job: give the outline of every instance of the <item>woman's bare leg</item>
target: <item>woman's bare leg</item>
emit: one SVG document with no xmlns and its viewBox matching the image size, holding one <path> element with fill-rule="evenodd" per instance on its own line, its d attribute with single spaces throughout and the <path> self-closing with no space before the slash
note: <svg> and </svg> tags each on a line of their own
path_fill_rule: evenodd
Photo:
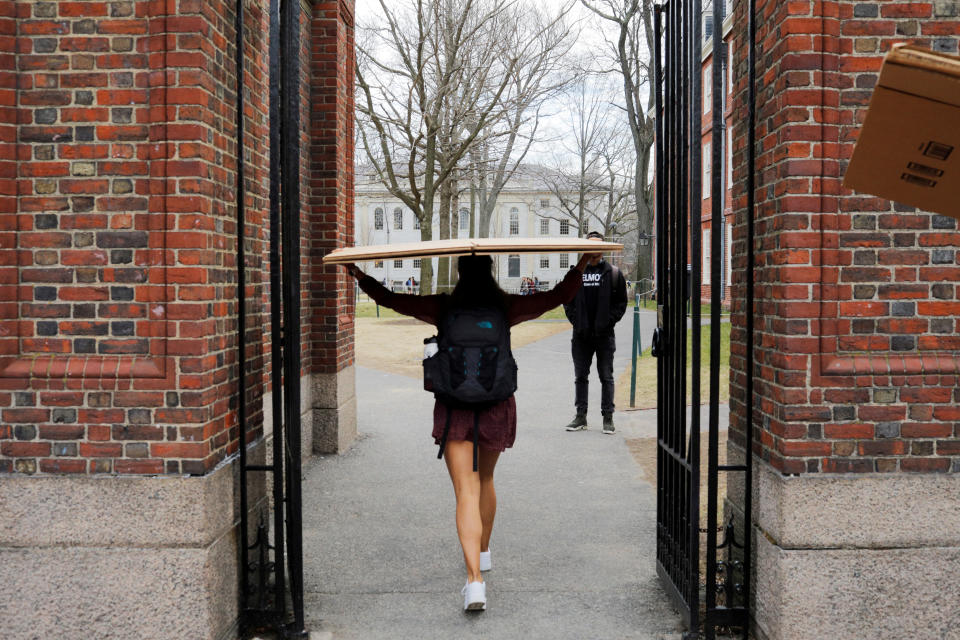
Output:
<svg viewBox="0 0 960 640">
<path fill-rule="evenodd" d="M 480 507 L 481 484 L 479 473 L 473 471 L 473 441 L 447 441 L 445 448 L 445 458 L 456 496 L 456 522 L 469 582 L 483 582 L 479 566 L 479 558 L 483 526 Z"/>
<path fill-rule="evenodd" d="M 497 500 L 494 485 L 494 469 L 501 452 L 484 450 L 480 449 L 479 454 L 480 498 L 479 503 L 482 526 L 481 543 L 480 550 L 484 552 L 488 551 L 496 512 Z"/>
</svg>

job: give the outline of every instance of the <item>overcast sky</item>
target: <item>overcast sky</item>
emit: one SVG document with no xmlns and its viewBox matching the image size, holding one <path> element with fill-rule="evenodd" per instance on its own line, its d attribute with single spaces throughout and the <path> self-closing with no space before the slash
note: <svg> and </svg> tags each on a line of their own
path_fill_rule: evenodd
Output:
<svg viewBox="0 0 960 640">
<path fill-rule="evenodd" d="M 526 161 L 550 164 L 555 158 L 558 146 L 557 141 L 569 128 L 570 117 L 561 104 L 556 102 L 547 105 L 547 111 L 552 114 L 541 126 L 538 138 L 544 138 L 544 142 L 531 150 Z M 572 6 L 569 15 L 571 21 L 577 23 L 580 35 L 571 53 L 578 54 L 595 54 L 607 46 L 599 29 L 605 26 L 603 21 L 576 1 Z M 356 0 L 356 19 L 359 24 L 368 24 L 383 13 L 379 0 Z M 572 0 L 518 0 L 518 2 L 530 2 L 557 12 L 561 7 L 570 5 Z M 620 103 L 622 99 L 617 78 L 611 77 L 612 94 L 610 99 Z M 404 0 L 385 0 L 389 6 Z"/>
<path fill-rule="evenodd" d="M 571 18 L 581 22 L 583 29 L 578 44 L 578 48 L 587 49 L 603 44 L 601 35 L 597 30 L 597 21 L 592 13 L 577 1 L 572 6 L 570 14 Z M 362 23 L 367 22 L 371 13 L 381 16 L 382 10 L 379 0 L 356 0 L 356 20 Z M 522 2 L 535 2 L 537 6 L 548 8 L 555 11 L 571 3 L 572 0 L 518 0 Z M 398 2 L 398 0 L 385 0 L 388 6 Z"/>
</svg>

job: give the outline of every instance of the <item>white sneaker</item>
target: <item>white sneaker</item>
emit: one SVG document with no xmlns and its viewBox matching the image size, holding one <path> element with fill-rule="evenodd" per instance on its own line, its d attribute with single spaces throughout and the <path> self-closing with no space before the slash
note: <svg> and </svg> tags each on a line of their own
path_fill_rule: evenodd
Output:
<svg viewBox="0 0 960 640">
<path fill-rule="evenodd" d="M 481 551 L 479 559 L 479 568 L 481 572 L 483 572 L 491 570 L 492 566 L 491 554 L 489 550 L 485 552 Z"/>
<path fill-rule="evenodd" d="M 461 591 L 464 596 L 464 611 L 481 611 L 486 609 L 485 582 L 468 582 Z"/>
</svg>

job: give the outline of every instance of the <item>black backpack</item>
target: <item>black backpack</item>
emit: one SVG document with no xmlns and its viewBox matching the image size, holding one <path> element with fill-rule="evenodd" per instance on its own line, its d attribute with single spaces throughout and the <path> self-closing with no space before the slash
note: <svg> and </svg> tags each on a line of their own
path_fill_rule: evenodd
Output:
<svg viewBox="0 0 960 640">
<path fill-rule="evenodd" d="M 510 327 L 505 313 L 502 309 L 491 307 L 449 308 L 439 322 L 438 349 L 436 354 L 424 360 L 424 387 L 433 392 L 436 398 L 447 407 L 447 420 L 441 440 L 438 458 L 442 457 L 450 425 L 450 415 L 453 408 L 473 410 L 475 414 L 474 427 L 474 470 L 477 470 L 478 444 L 478 421 L 479 411 L 509 398 L 517 390 L 517 368 L 510 345 Z"/>
</svg>

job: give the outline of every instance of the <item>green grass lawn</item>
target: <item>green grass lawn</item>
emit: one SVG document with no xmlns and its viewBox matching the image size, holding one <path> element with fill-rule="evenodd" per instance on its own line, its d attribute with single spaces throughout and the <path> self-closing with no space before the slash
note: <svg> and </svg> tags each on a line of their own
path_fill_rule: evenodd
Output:
<svg viewBox="0 0 960 640">
<path fill-rule="evenodd" d="M 701 304 L 701 316 L 703 320 L 709 319 L 711 310 L 711 305 L 705 304 Z M 730 315 L 730 310 L 721 306 L 720 313 L 721 317 L 728 316 Z"/>
<path fill-rule="evenodd" d="M 655 311 L 657 307 L 656 301 L 651 299 L 641 300 L 640 309 Z M 710 313 L 711 305 L 707 304 L 701 304 L 701 315 L 703 319 L 707 319 Z M 730 315 L 730 310 L 726 308 L 721 308 L 721 317 Z M 636 306 L 635 299 L 631 299 L 629 303 L 630 310 Z"/>
<path fill-rule="evenodd" d="M 657 361 L 650 353 L 649 344 L 645 348 L 641 357 L 636 359 L 637 375 L 635 402 L 635 408 L 655 408 L 657 399 Z M 730 323 L 721 323 L 720 328 L 720 360 L 719 367 L 720 375 L 719 390 L 721 403 L 729 401 L 729 373 L 730 335 L 731 327 Z M 701 360 L 700 376 L 701 382 L 701 404 L 709 400 L 709 377 L 710 335 L 708 326 L 702 327 L 700 356 Z M 629 367 L 617 382 L 616 403 L 618 407 L 630 407 L 631 372 Z M 692 347 L 692 328 L 687 333 L 687 401 L 690 402 L 690 390 Z M 649 341 L 649 335 L 644 337 Z"/>
<path fill-rule="evenodd" d="M 355 316 L 358 318 L 369 318 L 373 317 L 390 318 L 395 318 L 402 316 L 394 311 L 385 307 L 380 306 L 378 311 L 378 305 L 372 302 L 357 302 Z"/>
<path fill-rule="evenodd" d="M 641 300 L 639 307 L 646 310 L 655 311 L 657 306 L 656 301 L 649 298 L 645 300 Z M 630 300 L 629 304 L 629 308 L 633 308 L 637 306 L 636 303 L 636 298 Z"/>
</svg>

